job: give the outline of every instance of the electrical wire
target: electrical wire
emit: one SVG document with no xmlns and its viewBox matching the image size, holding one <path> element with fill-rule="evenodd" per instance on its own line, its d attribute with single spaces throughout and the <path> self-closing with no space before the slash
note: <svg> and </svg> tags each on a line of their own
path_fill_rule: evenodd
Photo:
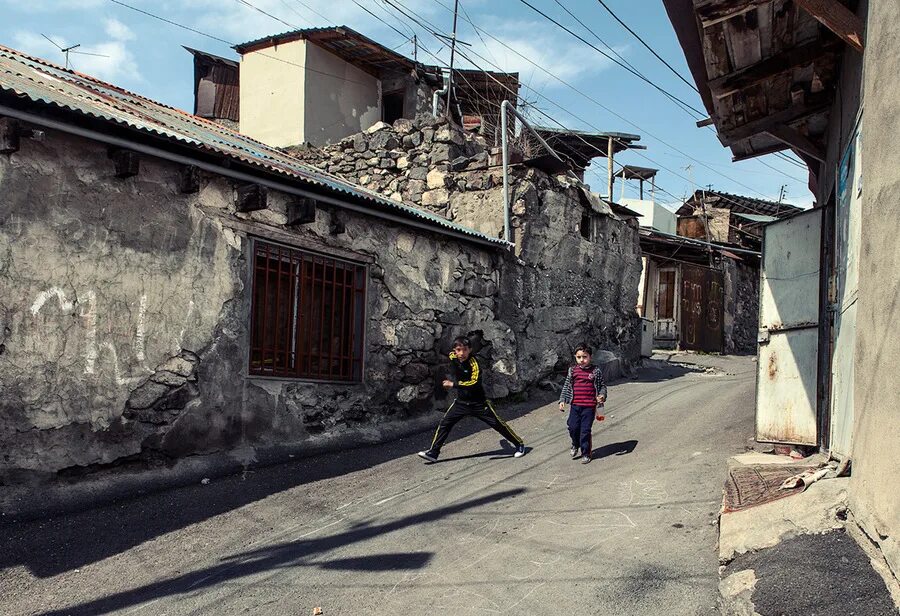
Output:
<svg viewBox="0 0 900 616">
<path fill-rule="evenodd" d="M 110 2 L 144 15 L 160 21 L 194 33 L 227 45 L 232 48 L 238 46 L 239 44 L 221 38 L 204 32 L 142 9 L 136 7 L 119 0 L 109 0 Z M 315 73 L 352 83 L 356 83 L 362 85 L 370 85 L 364 82 L 358 81 L 339 75 L 315 69 L 281 58 L 267 54 L 261 51 L 257 51 L 256 53 L 263 57 L 306 70 Z"/>
<path fill-rule="evenodd" d="M 505 48 L 541 70 L 548 75 L 612 115 L 688 159 L 693 161 L 731 182 L 763 197 L 765 196 L 759 191 L 729 176 L 706 165 L 675 146 L 652 133 L 643 129 L 632 121 L 611 109 L 596 99 L 556 75 L 551 71 L 519 52 L 488 32 L 481 30 L 486 35 L 497 42 Z M 528 88 L 538 96 L 566 112 L 572 117 L 589 126 L 593 125 L 534 90 Z M 650 161 L 676 176 L 690 182 L 690 180 L 666 167 L 660 163 L 645 155 L 635 152 L 638 155 Z M 382 0 L 399 9 L 396 4 L 400 0 Z M 491 63 L 482 56 L 470 48 L 469 51 L 484 61 Z M 447 10 L 453 11 L 440 0 L 436 0 L 438 4 Z M 475 29 L 479 29 L 476 24 L 469 22 Z M 594 127 L 599 133 L 603 131 Z M 409 8 L 412 13 L 417 14 Z"/>
<path fill-rule="evenodd" d="M 619 66 L 640 79 L 669 98 L 690 115 L 696 115 L 695 119 L 702 119 L 706 117 L 707 113 L 699 110 L 666 90 L 634 69 L 614 58 L 595 45 L 533 5 L 527 0 L 518 0 L 527 6 L 547 20 L 554 24 Z"/>
<path fill-rule="evenodd" d="M 696 86 L 684 77 L 664 59 L 648 44 L 644 40 L 644 39 L 635 32 L 616 15 L 603 0 L 598 0 L 602 7 L 623 27 L 630 33 L 647 49 L 674 74 L 682 81 L 688 85 L 691 89 L 699 94 L 699 91 Z"/>
</svg>

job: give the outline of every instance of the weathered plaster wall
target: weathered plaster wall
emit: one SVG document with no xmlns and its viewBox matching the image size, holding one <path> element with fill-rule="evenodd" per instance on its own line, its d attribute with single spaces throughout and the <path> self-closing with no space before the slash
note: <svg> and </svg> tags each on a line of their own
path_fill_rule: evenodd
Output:
<svg viewBox="0 0 900 616">
<path fill-rule="evenodd" d="M 900 329 L 896 326 L 900 315 L 900 278 L 897 267 L 900 262 L 900 247 L 894 225 L 877 223 L 896 220 L 900 214 L 900 157 L 896 145 L 896 135 L 900 134 L 900 100 L 895 76 L 900 72 L 900 41 L 896 34 L 896 24 L 900 22 L 900 5 L 890 2 L 870 3 L 866 37 L 864 97 L 865 105 L 862 146 L 863 184 L 861 248 L 860 255 L 854 403 L 856 416 L 852 453 L 853 463 L 850 494 L 851 509 L 873 539 L 879 543 L 895 574 L 900 577 L 900 499 L 897 494 L 897 479 L 900 475 L 900 387 L 895 376 L 896 367 L 900 362 Z"/>
<path fill-rule="evenodd" d="M 301 67 L 305 67 L 307 42 L 302 39 L 257 51 L 244 54 L 239 65 L 241 86 L 239 90 L 240 129 L 242 133 L 267 144 L 277 147 L 303 143 L 306 132 L 303 113 L 306 96 L 306 73 Z"/>
<path fill-rule="evenodd" d="M 454 335 L 474 333 L 492 375 L 491 392 L 496 398 L 522 391 L 569 360 L 571 346 L 583 338 L 627 361 L 638 356 L 634 308 L 640 263 L 635 226 L 595 210 L 592 240 L 582 239 L 577 224 L 586 205 L 578 189 L 535 171 L 524 171 L 516 186 L 517 256 L 323 206 L 314 223 L 298 228 L 286 227 L 286 196 L 270 191 L 268 209 L 246 214 L 235 213 L 233 184 L 219 176 L 204 176 L 198 194 L 178 193 L 179 167 L 144 157 L 137 177 L 116 179 L 105 147 L 50 131 L 43 142 L 25 141 L 20 152 L 0 158 L 0 333 L 0 448 L 3 452 L 0 479 L 8 482 L 129 459 L 167 459 L 222 450 L 236 450 L 252 459 L 254 448 L 271 444 L 313 444 L 340 434 L 371 432 L 384 422 L 403 421 L 443 404 L 444 353 Z M 364 383 L 335 385 L 246 377 L 250 296 L 248 223 L 259 234 L 273 234 L 302 248 L 351 251 L 369 260 L 366 367 Z M 453 210 L 449 193 L 444 211 Z"/>
<path fill-rule="evenodd" d="M 304 78 L 305 84 L 303 96 L 304 134 L 302 140 L 277 145 L 289 145 L 307 142 L 317 145 L 330 143 L 370 127 L 382 118 L 381 83 L 377 78 L 310 42 L 306 47 Z"/>
<path fill-rule="evenodd" d="M 175 188 L 178 170 L 146 163 L 140 175 L 126 180 L 112 179 L 113 166 L 104 147 L 54 134 L 45 142 L 25 142 L 27 153 L 0 157 L 0 182 L 3 206 L 0 210 L 0 314 L 4 336 L 0 367 L 0 445 L 5 469 L 48 469 L 107 462 L 140 452 L 142 439 L 149 437 L 158 423 L 171 423 L 187 408 L 203 414 L 214 431 L 222 417 L 192 406 L 198 395 L 199 355 L 214 339 L 233 297 L 242 290 L 239 254 L 215 224 L 203 218 Z M 132 412 L 142 420 L 131 423 L 128 416 Z"/>
</svg>

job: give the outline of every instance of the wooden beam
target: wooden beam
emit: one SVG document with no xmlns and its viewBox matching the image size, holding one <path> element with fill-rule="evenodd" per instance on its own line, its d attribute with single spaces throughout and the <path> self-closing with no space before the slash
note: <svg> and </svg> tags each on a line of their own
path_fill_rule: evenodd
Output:
<svg viewBox="0 0 900 616">
<path fill-rule="evenodd" d="M 824 163 L 826 155 L 824 148 L 815 143 L 810 139 L 795 129 L 785 125 L 774 126 L 765 132 L 774 138 L 811 157 Z"/>
<path fill-rule="evenodd" d="M 6 117 L 0 118 L 0 154 L 11 154 L 17 152 L 20 147 L 20 125 L 18 121 L 12 118 Z"/>
<path fill-rule="evenodd" d="M 315 199 L 305 198 L 290 202 L 286 206 L 287 222 L 287 226 L 295 226 L 314 223 L 316 218 L 316 203 Z"/>
<path fill-rule="evenodd" d="M 857 51 L 861 53 L 864 48 L 864 41 L 863 36 L 864 24 L 855 14 L 837 0 L 795 0 L 796 4 Z"/>
<path fill-rule="evenodd" d="M 699 128 L 703 128 L 707 126 L 714 125 L 715 121 L 712 117 L 708 117 L 704 119 L 696 122 L 697 127 Z"/>
<path fill-rule="evenodd" d="M 793 123 L 808 116 L 825 111 L 830 107 L 830 101 L 817 96 L 818 102 L 812 104 L 808 102 L 801 105 L 795 105 L 781 111 L 770 114 L 724 131 L 719 131 L 719 137 L 723 144 L 727 146 L 767 131 L 773 127 Z"/>
<path fill-rule="evenodd" d="M 181 193 L 188 194 L 199 192 L 200 188 L 200 172 L 199 168 L 193 165 L 186 165 L 181 168 L 179 174 L 179 190 Z"/>
<path fill-rule="evenodd" d="M 140 155 L 135 151 L 123 149 L 116 149 L 111 152 L 110 156 L 114 162 L 115 172 L 115 177 L 122 179 L 138 175 L 140 168 Z"/>
<path fill-rule="evenodd" d="M 238 186 L 236 193 L 236 211 L 245 213 L 267 208 L 267 201 L 268 191 L 267 187 L 257 184 L 247 184 Z"/>
<path fill-rule="evenodd" d="M 738 162 L 751 159 L 785 150 L 790 149 L 788 145 L 780 141 L 775 144 L 747 153 L 733 156 L 732 158 L 732 162 Z"/>
<path fill-rule="evenodd" d="M 745 13 L 755 9 L 759 6 L 773 0 L 695 0 L 694 7 L 696 13 L 703 27 L 706 28 L 731 18 Z"/>
<path fill-rule="evenodd" d="M 722 98 L 745 88 L 755 85 L 783 72 L 806 65 L 835 52 L 835 43 L 816 40 L 801 46 L 789 49 L 751 65 L 709 81 L 708 84 L 712 94 L 718 98 Z"/>
</svg>

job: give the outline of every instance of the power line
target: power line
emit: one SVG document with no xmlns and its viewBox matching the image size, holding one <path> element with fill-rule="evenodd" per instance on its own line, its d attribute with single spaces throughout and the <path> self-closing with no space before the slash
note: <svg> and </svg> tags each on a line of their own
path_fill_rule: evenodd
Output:
<svg viewBox="0 0 900 616">
<path fill-rule="evenodd" d="M 745 189 L 764 197 L 762 193 L 721 172 L 710 167 L 654 134 L 642 128 L 630 120 L 606 106 L 595 98 L 591 96 L 559 77 L 551 71 L 532 60 L 483 29 L 482 32 L 505 48 L 541 70 L 548 75 L 614 116 L 688 159 L 694 161 L 716 174 Z M 580 121 L 590 126 L 592 125 L 551 100 L 532 89 L 539 96 L 547 100 Z M 636 154 L 660 166 L 664 169 L 683 179 L 688 180 L 645 155 L 638 153 Z M 484 57 L 473 50 L 469 50 L 481 59 L 487 61 Z M 439 0 L 436 0 L 438 4 L 449 11 L 448 7 Z M 479 27 L 470 21 L 473 27 L 477 29 Z M 393 0 L 385 0 L 393 4 Z"/>
<path fill-rule="evenodd" d="M 437 28 L 434 24 L 429 21 L 411 9 L 402 4 L 399 0 L 382 0 L 385 2 L 413 21 L 413 22 L 439 40 L 441 39 L 432 28 Z M 460 55 L 478 69 L 485 73 L 489 77 L 493 79 L 497 84 L 515 96 L 517 96 L 517 93 L 513 92 L 510 88 L 495 78 L 490 73 L 486 71 L 464 53 L 466 52 L 459 51 Z M 559 109 L 600 132 L 602 131 L 588 122 L 571 113 L 569 110 L 545 96 L 529 88 L 533 92 Z M 690 179 L 671 169 L 638 151 L 634 151 L 635 154 L 653 163 L 672 174 L 690 183 L 693 183 Z M 589 142 L 579 135 L 576 135 L 584 144 L 606 157 L 607 153 Z M 543 111 L 537 110 L 544 116 L 551 120 L 550 121 L 564 129 L 567 130 L 566 127 Z M 755 212 L 761 214 L 765 213 L 756 208 L 732 201 L 734 204 Z M 680 198 L 669 191 L 658 185 L 655 187 L 661 192 L 667 194 L 677 200 L 682 200 Z M 491 62 L 473 50 L 469 50 L 480 59 L 488 64 L 492 64 Z M 537 66 L 546 72 L 546 69 L 535 63 L 521 54 L 517 54 L 524 59 Z M 563 83 L 583 95 L 587 96 L 569 84 L 563 81 Z M 613 139 L 623 145 L 628 145 L 623 140 L 614 138 Z M 676 151 L 681 151 L 657 138 L 656 139 L 667 145 Z M 607 109 L 611 113 L 627 122 L 632 123 L 611 111 Z M 694 160 L 693 158 L 681 152 L 685 157 Z M 600 103 L 595 101 L 600 106 L 605 109 L 607 108 Z M 495 38 L 490 33 L 486 33 L 488 37 Z M 409 11 L 417 17 L 414 17 L 405 11 Z M 608 195 L 608 199 L 612 200 L 613 195 Z M 422 21 L 428 24 L 431 28 L 424 25 Z M 439 0 L 438 3 L 447 8 Z M 731 201 L 724 196 L 723 199 Z M 496 65 L 492 65 L 501 70 Z M 517 52 L 510 48 L 511 51 Z M 396 5 L 400 3 L 400 7 Z M 475 24 L 471 24 L 476 28 Z M 640 126 L 636 128 L 640 130 Z M 720 173 L 724 177 L 728 177 Z M 502 41 L 499 42 L 503 45 Z"/>
<path fill-rule="evenodd" d="M 593 49 L 614 63 L 640 79 L 669 98 L 674 102 L 682 106 L 686 111 L 692 112 L 701 119 L 706 117 L 707 113 L 699 110 L 666 90 L 634 69 L 614 58 L 563 24 L 548 15 L 536 7 L 527 0 L 520 0 L 521 3 L 527 6 L 547 20 L 554 24 Z"/>
<path fill-rule="evenodd" d="M 119 0 L 109 0 L 110 2 L 152 18 L 177 27 L 194 33 L 227 45 L 232 48 L 236 47 L 238 44 L 207 33 L 133 6 Z M 267 54 L 261 51 L 257 51 L 256 53 L 263 57 L 297 67 L 315 73 L 352 83 L 356 83 L 362 85 L 370 85 L 364 82 L 358 81 L 342 76 L 308 67 L 288 60 Z"/>
<path fill-rule="evenodd" d="M 602 7 L 623 27 L 630 33 L 647 49 L 674 74 L 682 81 L 687 84 L 690 88 L 699 94 L 699 91 L 696 86 L 690 82 L 684 77 L 664 59 L 648 44 L 644 40 L 644 39 L 635 32 L 616 15 L 607 5 L 603 0 L 598 0 Z"/>
<path fill-rule="evenodd" d="M 236 2 L 252 9 L 274 20 L 295 30 L 302 29 L 295 25 L 285 21 L 274 15 L 262 9 L 251 3 L 246 0 L 236 0 Z"/>
</svg>

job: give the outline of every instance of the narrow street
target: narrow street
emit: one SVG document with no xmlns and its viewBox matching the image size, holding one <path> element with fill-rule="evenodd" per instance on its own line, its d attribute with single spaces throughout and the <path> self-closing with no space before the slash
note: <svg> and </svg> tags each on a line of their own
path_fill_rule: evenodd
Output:
<svg viewBox="0 0 900 616">
<path fill-rule="evenodd" d="M 454 432 L 438 464 L 426 465 L 412 454 L 427 444 L 429 434 L 383 446 L 304 460 L 69 516 L 4 529 L 0 547 L 0 599 L 4 614 L 310 614 L 319 606 L 325 615 L 394 614 L 522 614 L 685 615 L 717 613 L 716 523 L 727 456 L 741 452 L 752 432 L 755 362 L 747 357 L 679 356 L 715 371 L 690 371 L 678 365 L 645 369 L 636 378 L 612 385 L 605 424 L 594 424 L 595 461 L 585 466 L 569 459 L 564 417 L 549 397 L 505 413 L 533 450 L 522 459 L 513 459 L 490 430 Z"/>
</svg>

